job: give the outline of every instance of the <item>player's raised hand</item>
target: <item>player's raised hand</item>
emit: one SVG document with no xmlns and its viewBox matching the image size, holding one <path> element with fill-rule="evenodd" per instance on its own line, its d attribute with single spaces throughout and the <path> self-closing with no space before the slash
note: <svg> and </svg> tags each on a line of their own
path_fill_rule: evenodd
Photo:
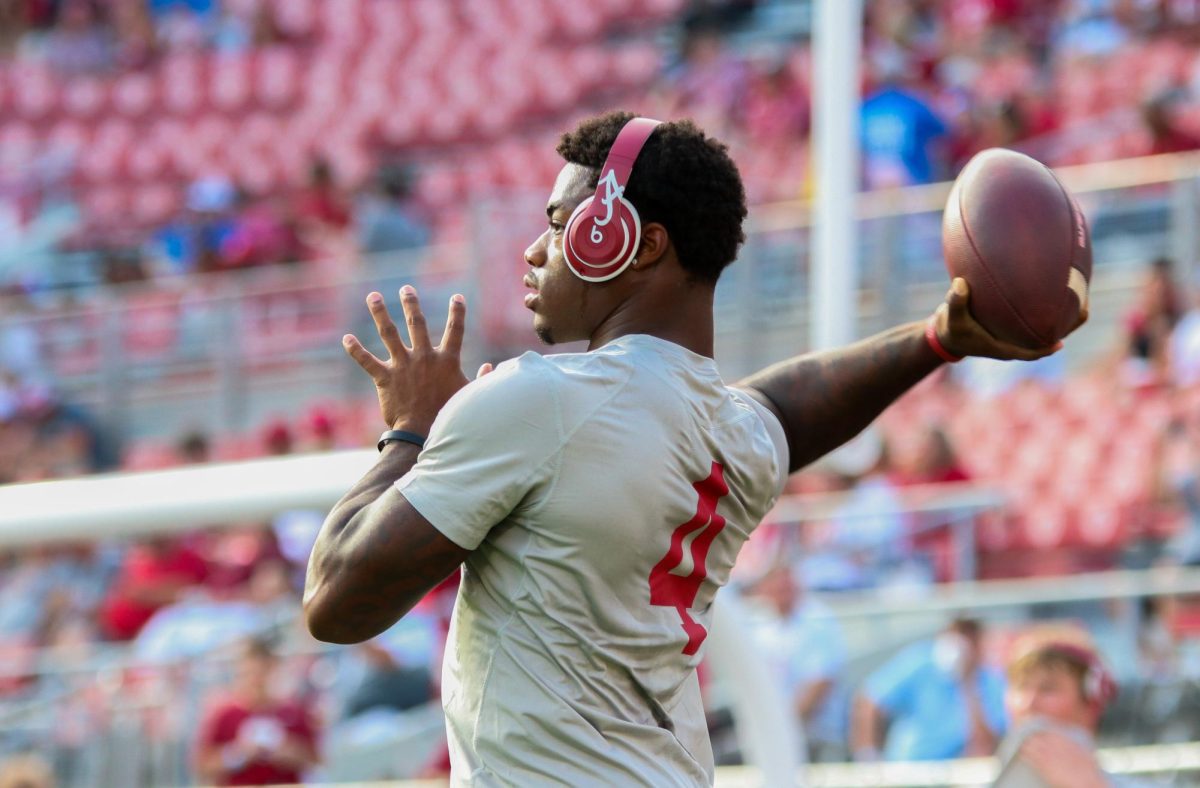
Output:
<svg viewBox="0 0 1200 788">
<path fill-rule="evenodd" d="M 998 339 L 990 334 L 972 315 L 969 308 L 970 290 L 966 280 L 960 277 L 954 279 L 944 301 L 934 313 L 933 320 L 938 339 L 949 353 L 959 356 L 975 356 L 1006 360 L 1035 360 L 1052 354 L 1062 347 L 1061 341 L 1043 348 L 1028 348 Z M 1081 313 L 1077 327 L 1087 320 L 1086 310 Z"/>
<path fill-rule="evenodd" d="M 451 298 L 446 327 L 440 343 L 435 346 L 431 343 L 425 318 L 415 289 L 407 284 L 400 291 L 401 304 L 405 317 L 410 345 L 404 343 L 380 293 L 372 291 L 367 298 L 367 304 L 389 357 L 384 361 L 366 349 L 354 335 L 343 336 L 343 345 L 347 352 L 371 377 L 376 386 L 382 417 L 389 427 L 427 435 L 437 414 L 448 399 L 469 381 L 461 370 L 460 354 L 465 328 L 465 300 L 458 293 Z"/>
</svg>

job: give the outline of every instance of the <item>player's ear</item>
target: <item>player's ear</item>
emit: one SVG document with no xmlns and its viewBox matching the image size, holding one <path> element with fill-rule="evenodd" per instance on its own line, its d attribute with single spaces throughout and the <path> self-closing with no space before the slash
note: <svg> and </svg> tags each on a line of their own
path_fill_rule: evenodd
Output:
<svg viewBox="0 0 1200 788">
<path fill-rule="evenodd" d="M 666 229 L 661 223 L 650 223 L 643 226 L 640 246 L 635 260 L 630 266 L 636 270 L 645 270 L 655 265 L 664 258 L 670 245 L 670 240 Z"/>
</svg>

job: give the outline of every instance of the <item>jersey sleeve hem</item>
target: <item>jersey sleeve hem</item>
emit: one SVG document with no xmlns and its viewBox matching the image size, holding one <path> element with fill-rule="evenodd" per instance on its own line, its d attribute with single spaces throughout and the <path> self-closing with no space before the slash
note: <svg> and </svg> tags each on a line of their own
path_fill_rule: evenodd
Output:
<svg viewBox="0 0 1200 788">
<path fill-rule="evenodd" d="M 393 484 L 418 513 L 446 538 L 461 548 L 472 551 L 478 548 L 487 534 L 480 535 L 455 526 L 457 520 L 454 513 L 441 509 L 433 496 L 427 496 L 414 484 L 419 477 L 413 474 L 407 474 Z"/>
</svg>

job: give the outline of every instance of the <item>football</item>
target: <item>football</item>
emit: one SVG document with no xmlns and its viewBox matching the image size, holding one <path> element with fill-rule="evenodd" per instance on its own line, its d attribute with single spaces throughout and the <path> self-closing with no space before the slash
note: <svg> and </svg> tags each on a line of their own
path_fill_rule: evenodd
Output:
<svg viewBox="0 0 1200 788">
<path fill-rule="evenodd" d="M 1071 331 L 1087 304 L 1092 265 L 1091 241 L 1086 220 L 1074 198 L 1049 168 L 1030 157 L 1014 151 L 996 148 L 980 152 L 969 161 L 954 183 L 943 216 L 943 253 L 951 277 L 965 277 L 971 289 L 969 307 L 975 319 L 995 337 L 1024 347 L 1039 348 L 1053 344 Z"/>
</svg>

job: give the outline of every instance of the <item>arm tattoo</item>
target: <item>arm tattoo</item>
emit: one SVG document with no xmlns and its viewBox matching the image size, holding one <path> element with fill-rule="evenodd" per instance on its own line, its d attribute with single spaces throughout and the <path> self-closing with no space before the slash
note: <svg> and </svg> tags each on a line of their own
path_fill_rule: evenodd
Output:
<svg viewBox="0 0 1200 788">
<path fill-rule="evenodd" d="M 760 399 L 779 416 L 787 438 L 790 457 L 790 471 L 798 470 L 849 440 L 865 428 L 888 406 L 942 363 L 923 338 L 924 322 L 917 322 L 899 326 L 844 348 L 799 356 L 772 366 L 742 381 L 741 385 L 760 395 Z"/>
</svg>

